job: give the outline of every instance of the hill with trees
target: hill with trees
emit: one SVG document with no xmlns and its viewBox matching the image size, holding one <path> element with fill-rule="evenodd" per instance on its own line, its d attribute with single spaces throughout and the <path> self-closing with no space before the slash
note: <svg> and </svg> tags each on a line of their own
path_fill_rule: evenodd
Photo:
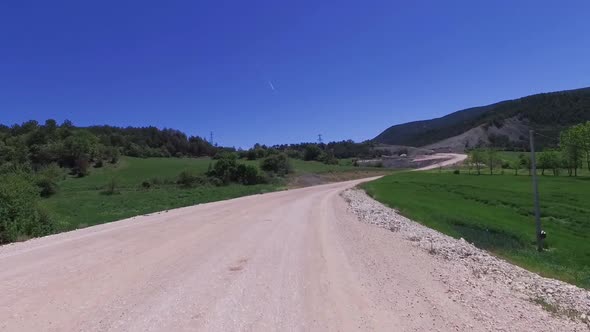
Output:
<svg viewBox="0 0 590 332">
<path fill-rule="evenodd" d="M 43 125 L 34 120 L 10 126 L 0 125 L 0 167 L 6 168 L 17 167 L 23 167 L 37 170 L 54 163 L 61 167 L 70 169 L 79 176 L 85 176 L 91 167 L 101 167 L 105 162 L 116 163 L 120 155 L 125 155 L 135 157 L 177 157 L 190 156 L 195 157 L 215 155 L 219 149 L 198 136 L 189 136 L 177 130 L 148 127 L 139 128 L 131 127 L 123 128 L 108 126 L 77 127 L 67 120 L 58 126 L 56 120 L 48 119 Z"/>
<path fill-rule="evenodd" d="M 430 145 L 460 135 L 477 128 L 482 128 L 475 141 L 481 141 L 483 145 L 489 145 L 507 149 L 524 147 L 526 143 L 526 128 L 532 128 L 546 136 L 558 138 L 561 131 L 569 126 L 590 120 L 590 87 L 581 89 L 538 94 L 513 100 L 504 101 L 487 106 L 471 108 L 459 111 L 437 119 L 418 121 L 392 126 L 373 139 L 375 143 L 412 146 L 420 147 Z M 521 133 L 517 135 L 510 135 L 502 128 L 507 121 L 518 122 Z M 556 140 L 539 139 L 538 144 L 542 146 L 556 146 Z"/>
</svg>

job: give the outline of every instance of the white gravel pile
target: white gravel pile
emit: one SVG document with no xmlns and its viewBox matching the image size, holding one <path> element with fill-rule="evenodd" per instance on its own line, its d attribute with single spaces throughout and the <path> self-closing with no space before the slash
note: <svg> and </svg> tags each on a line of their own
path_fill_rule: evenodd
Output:
<svg viewBox="0 0 590 332">
<path fill-rule="evenodd" d="M 451 264 L 460 271 L 466 269 L 472 273 L 472 278 L 463 278 L 460 282 L 471 284 L 475 290 L 483 284 L 493 287 L 499 287 L 523 297 L 539 303 L 544 303 L 553 309 L 574 319 L 581 320 L 590 325 L 590 292 L 570 284 L 557 280 L 545 278 L 500 259 L 478 248 L 462 239 L 458 240 L 431 229 L 400 215 L 394 210 L 374 200 L 363 191 L 358 189 L 349 189 L 341 194 L 349 204 L 349 208 L 361 221 L 391 230 L 400 236 L 435 256 L 448 261 L 446 264 Z M 457 281 L 458 280 L 442 280 L 451 287 Z"/>
</svg>

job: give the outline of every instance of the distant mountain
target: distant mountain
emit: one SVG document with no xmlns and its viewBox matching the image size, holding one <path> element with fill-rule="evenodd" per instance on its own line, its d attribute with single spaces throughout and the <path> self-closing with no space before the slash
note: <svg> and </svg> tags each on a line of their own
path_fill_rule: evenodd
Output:
<svg viewBox="0 0 590 332">
<path fill-rule="evenodd" d="M 590 88 L 538 94 L 517 99 L 499 102 L 491 105 L 466 109 L 435 119 L 411 122 L 390 127 L 373 139 L 375 143 L 421 147 L 426 147 L 438 150 L 461 150 L 478 145 L 488 145 L 506 148 L 515 148 L 526 147 L 528 129 L 533 128 L 541 133 L 554 139 L 543 138 L 539 140 L 539 145 L 549 146 L 556 144 L 556 139 L 563 128 L 585 121 L 590 121 Z"/>
</svg>

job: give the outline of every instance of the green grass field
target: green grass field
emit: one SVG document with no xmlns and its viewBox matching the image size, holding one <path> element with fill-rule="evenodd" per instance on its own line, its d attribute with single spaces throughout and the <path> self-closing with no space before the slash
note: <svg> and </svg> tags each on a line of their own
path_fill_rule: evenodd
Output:
<svg viewBox="0 0 590 332">
<path fill-rule="evenodd" d="M 59 189 L 57 194 L 47 199 L 42 199 L 41 205 L 55 218 L 60 232 L 158 211 L 227 199 L 248 195 L 280 190 L 286 187 L 287 183 L 278 183 L 247 186 L 234 184 L 222 187 L 206 186 L 191 188 L 181 188 L 174 183 L 179 173 L 184 170 L 191 170 L 196 173 L 204 174 L 211 163 L 216 162 L 208 158 L 150 158 L 146 159 L 123 157 L 117 165 L 107 165 L 102 168 L 92 169 L 89 176 L 81 178 L 68 177 L 59 183 Z M 343 172 L 365 170 L 351 165 L 328 165 L 318 162 L 309 162 L 298 160 L 291 160 L 295 174 Z M 117 184 L 117 194 L 107 196 L 102 192 L 113 178 Z M 148 181 L 153 183 L 155 178 L 158 184 L 148 189 L 142 188 L 142 182 Z M 239 160 L 243 163 L 258 165 L 259 161 Z"/>
<path fill-rule="evenodd" d="M 475 175 L 444 173 L 405 172 L 392 175 L 364 185 L 364 189 L 376 199 L 399 210 L 402 214 L 427 226 L 457 238 L 462 237 L 478 246 L 528 269 L 549 277 L 558 278 L 590 289 L 590 203 L 590 177 L 539 176 L 539 184 L 543 229 L 549 234 L 546 242 L 547 250 L 542 253 L 536 252 L 531 178 L 527 176 L 501 175 Z"/>
<path fill-rule="evenodd" d="M 57 194 L 47 199 L 42 199 L 41 204 L 56 220 L 60 231 L 64 231 L 103 223 L 143 214 L 202 203 L 232 198 L 277 190 L 280 186 L 273 184 L 246 186 L 234 184 L 228 186 L 218 187 L 210 186 L 191 188 L 181 188 L 174 184 L 179 173 L 184 170 L 192 170 L 197 173 L 205 173 L 212 161 L 207 158 L 198 159 L 160 158 L 152 158 L 146 159 L 123 157 L 119 164 L 91 170 L 91 174 L 83 178 L 76 178 L 70 177 L 59 183 L 59 190 Z M 103 194 L 104 188 L 114 178 L 117 184 L 117 194 L 111 195 Z M 142 188 L 141 184 L 145 181 L 153 181 L 153 178 L 162 183 L 147 189 Z"/>
</svg>

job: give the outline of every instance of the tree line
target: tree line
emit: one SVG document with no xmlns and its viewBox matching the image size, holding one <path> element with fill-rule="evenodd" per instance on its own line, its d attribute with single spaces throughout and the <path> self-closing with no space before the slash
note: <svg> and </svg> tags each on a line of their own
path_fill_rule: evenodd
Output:
<svg viewBox="0 0 590 332">
<path fill-rule="evenodd" d="M 33 120 L 11 126 L 0 125 L 0 167 L 22 167 L 38 170 L 50 164 L 55 163 L 61 167 L 70 169 L 79 176 L 86 176 L 91 166 L 100 167 L 106 162 L 116 163 L 121 155 L 137 157 L 153 157 L 212 156 L 217 152 L 217 148 L 201 137 L 187 135 L 177 130 L 152 127 L 137 128 L 133 127 L 122 128 L 110 126 L 95 126 L 82 128 L 74 126 L 72 122 L 67 120 L 60 124 L 50 118 L 43 125 Z"/>
<path fill-rule="evenodd" d="M 590 172 L 590 121 L 573 126 L 561 132 L 558 140 L 557 149 L 545 149 L 536 155 L 537 168 L 540 170 L 542 175 L 549 171 L 556 176 L 560 175 L 560 170 L 565 170 L 569 176 L 577 176 L 579 168 L 586 167 Z M 475 168 L 477 174 L 481 174 L 481 170 L 485 167 L 489 168 L 490 174 L 493 174 L 494 167 L 500 166 L 504 169 L 508 168 L 513 169 L 517 176 L 520 169 L 527 169 L 530 175 L 531 165 L 531 161 L 529 153 L 521 153 L 516 160 L 509 162 L 504 162 L 497 157 L 497 150 L 492 147 L 484 149 L 480 148 L 474 149 L 469 152 L 469 157 L 467 162 L 470 170 Z M 584 159 L 586 163 L 584 166 Z"/>
<path fill-rule="evenodd" d="M 255 160 L 282 153 L 290 158 L 308 161 L 316 161 L 328 164 L 337 164 L 339 159 L 354 158 L 360 158 L 369 159 L 378 155 L 378 151 L 373 150 L 375 144 L 369 141 L 358 143 L 351 140 L 344 140 L 325 143 L 310 143 L 284 144 L 269 146 L 258 144 L 247 150 L 237 150 L 236 153 L 240 159 Z"/>
</svg>

